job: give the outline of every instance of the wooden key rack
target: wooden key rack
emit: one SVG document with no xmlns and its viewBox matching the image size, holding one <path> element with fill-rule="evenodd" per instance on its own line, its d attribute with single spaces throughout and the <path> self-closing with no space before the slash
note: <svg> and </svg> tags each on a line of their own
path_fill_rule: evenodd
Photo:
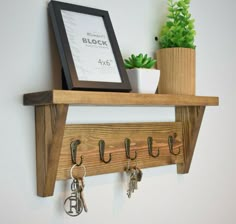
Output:
<svg viewBox="0 0 236 224">
<path fill-rule="evenodd" d="M 53 195 L 54 188 L 56 179 L 61 180 L 70 178 L 70 169 L 72 165 L 71 154 L 71 145 L 74 141 L 78 141 L 76 153 L 76 161 L 83 159 L 83 164 L 86 168 L 86 176 L 117 172 L 123 172 L 127 166 L 128 161 L 126 147 L 129 147 L 130 164 L 136 165 L 140 168 L 154 167 L 173 164 L 177 164 L 177 172 L 181 174 L 188 173 L 193 155 L 196 142 L 204 113 L 205 106 L 216 106 L 220 103 L 218 97 L 213 97 L 181 95 L 142 94 L 128 93 L 76 91 L 60 90 L 54 90 L 43 92 L 24 94 L 24 105 L 35 105 L 35 110 L 37 177 L 37 189 L 38 195 L 44 197 Z M 175 110 L 176 122 L 168 122 L 100 124 L 66 124 L 67 111 L 69 105 L 79 105 L 136 106 L 175 106 Z M 103 153 L 101 158 L 100 151 L 102 147 Z M 136 159 L 133 159 L 136 154 Z"/>
</svg>

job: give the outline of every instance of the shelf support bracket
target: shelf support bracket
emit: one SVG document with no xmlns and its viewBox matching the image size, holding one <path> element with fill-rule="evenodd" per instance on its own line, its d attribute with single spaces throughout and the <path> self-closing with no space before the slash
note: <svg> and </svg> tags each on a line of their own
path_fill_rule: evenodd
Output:
<svg viewBox="0 0 236 224">
<path fill-rule="evenodd" d="M 184 151 L 183 149 L 184 157 L 184 163 L 180 164 L 177 164 L 177 173 L 181 174 L 188 173 L 190 168 L 191 163 L 194 152 L 195 147 L 198 135 L 203 117 L 205 109 L 205 106 L 176 106 L 175 111 L 176 121 L 178 121 L 182 122 L 182 131 L 183 141 Z"/>
<path fill-rule="evenodd" d="M 56 178 L 58 166 L 64 132 L 65 125 L 68 108 L 68 105 L 60 104 L 50 104 L 48 105 L 43 105 L 35 106 L 36 132 L 36 148 L 37 182 L 37 194 L 43 197 L 52 196 L 53 194 Z"/>
</svg>

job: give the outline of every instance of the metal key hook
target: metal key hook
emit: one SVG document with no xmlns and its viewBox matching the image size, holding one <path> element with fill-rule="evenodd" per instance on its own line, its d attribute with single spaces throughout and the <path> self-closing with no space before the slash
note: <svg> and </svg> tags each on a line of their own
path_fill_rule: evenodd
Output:
<svg viewBox="0 0 236 224">
<path fill-rule="evenodd" d="M 132 159 L 130 156 L 130 139 L 128 138 L 126 138 L 124 144 L 125 142 L 125 147 L 126 155 L 127 159 L 134 160 L 137 158 L 137 153 L 135 150 L 135 155 Z"/>
<path fill-rule="evenodd" d="M 170 153 L 174 155 L 179 155 L 180 153 L 180 146 L 178 152 L 176 153 L 174 152 L 173 147 L 176 135 L 176 134 L 175 132 L 173 137 L 171 134 L 168 138 L 168 144 Z"/>
<path fill-rule="evenodd" d="M 104 140 L 100 140 L 99 143 L 99 148 L 100 160 L 105 163 L 106 163 L 106 164 L 110 162 L 112 158 L 111 157 L 111 152 L 109 155 L 109 159 L 106 161 L 104 158 L 105 145 L 105 141 Z"/>
<path fill-rule="evenodd" d="M 72 141 L 70 145 L 71 149 L 71 157 L 72 163 L 78 166 L 82 165 L 83 161 L 83 156 L 80 156 L 80 163 L 77 163 L 76 159 L 77 155 L 77 146 L 81 143 L 80 140 L 74 140 L 76 141 Z"/>
<path fill-rule="evenodd" d="M 148 137 L 147 140 L 148 147 L 148 151 L 149 155 L 155 158 L 159 156 L 160 154 L 160 152 L 159 147 L 157 152 L 155 156 L 153 153 L 153 151 L 152 144 L 153 140 L 152 137 Z"/>
</svg>

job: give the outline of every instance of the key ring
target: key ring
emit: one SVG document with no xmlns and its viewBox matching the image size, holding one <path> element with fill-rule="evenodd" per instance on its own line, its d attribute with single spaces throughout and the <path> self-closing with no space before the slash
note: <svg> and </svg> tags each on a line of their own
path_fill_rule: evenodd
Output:
<svg viewBox="0 0 236 224">
<path fill-rule="evenodd" d="M 127 163 L 126 171 L 129 171 L 131 167 L 130 164 L 131 163 L 131 159 L 129 159 L 128 158 Z M 137 167 L 137 159 L 135 159 L 135 166 L 133 167 Z"/>
<path fill-rule="evenodd" d="M 76 166 L 80 167 L 82 167 L 84 171 L 83 179 L 86 175 L 86 167 L 84 165 L 80 165 L 80 166 L 78 164 L 74 164 L 71 168 L 70 170 L 70 174 L 71 178 L 73 181 L 77 179 L 73 177 L 73 170 Z"/>
</svg>

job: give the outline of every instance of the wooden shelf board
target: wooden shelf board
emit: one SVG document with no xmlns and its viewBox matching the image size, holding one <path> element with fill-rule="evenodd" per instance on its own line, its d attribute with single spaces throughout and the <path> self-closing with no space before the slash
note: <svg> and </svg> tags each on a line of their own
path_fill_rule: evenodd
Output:
<svg viewBox="0 0 236 224">
<path fill-rule="evenodd" d="M 129 106 L 127 105 L 134 106 L 215 106 L 219 105 L 219 98 L 217 97 L 200 96 L 184 95 L 177 95 L 155 94 L 145 94 L 131 93 L 103 92 L 81 91 L 59 90 L 53 90 L 47 91 L 24 94 L 24 105 L 44 105 L 51 104 L 90 105 L 120 106 Z"/>
</svg>

